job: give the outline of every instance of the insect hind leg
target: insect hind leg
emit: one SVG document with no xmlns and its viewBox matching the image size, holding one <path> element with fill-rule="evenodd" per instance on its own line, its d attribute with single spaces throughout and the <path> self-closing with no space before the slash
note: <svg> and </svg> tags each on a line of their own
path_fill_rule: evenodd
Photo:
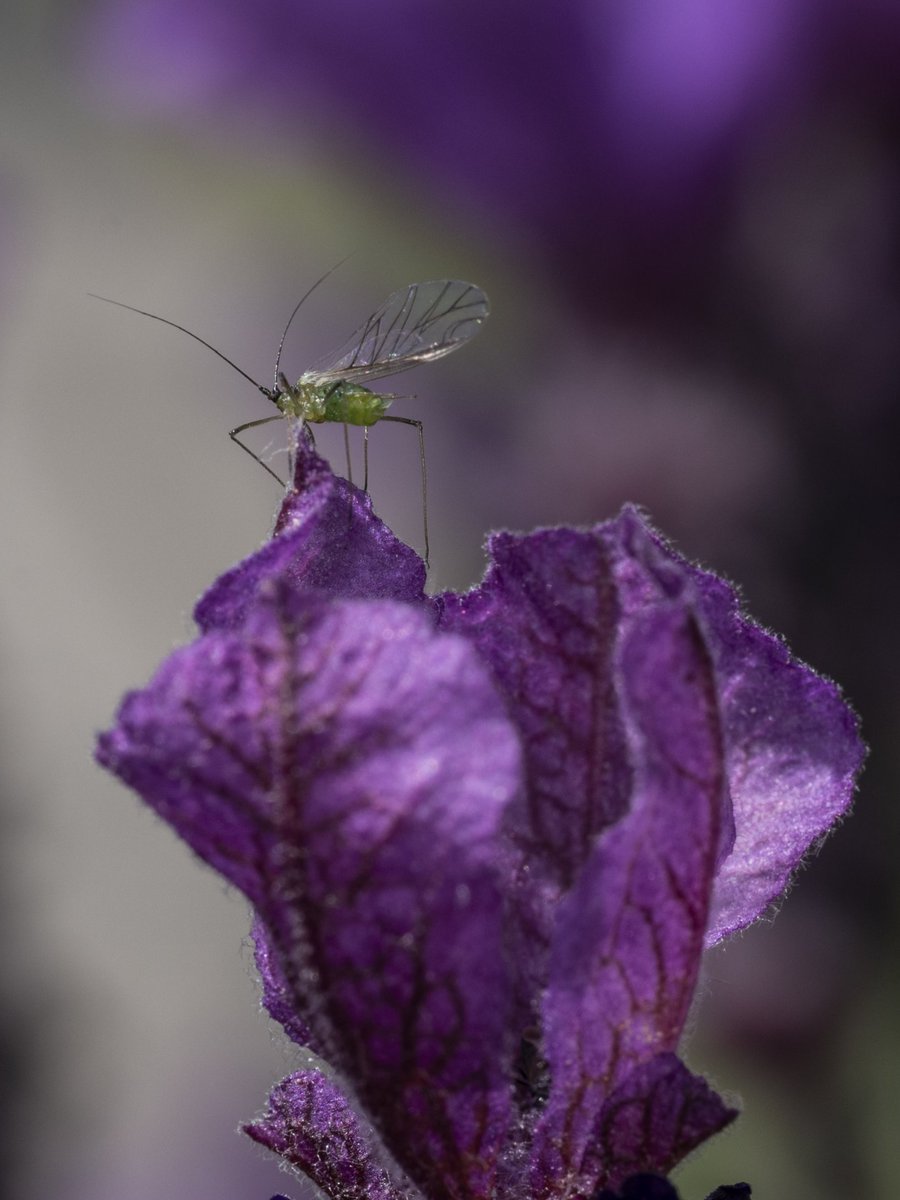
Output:
<svg viewBox="0 0 900 1200">
<path fill-rule="evenodd" d="M 229 436 L 231 440 L 247 453 L 284 488 L 286 483 L 255 453 L 241 440 L 238 435 L 250 429 L 278 420 L 284 420 L 283 415 L 278 415 L 254 420 L 240 425 L 229 431 Z"/>
<path fill-rule="evenodd" d="M 347 479 L 350 484 L 353 484 L 353 477 L 351 452 L 349 430 L 349 425 L 344 421 L 343 428 L 343 435 L 347 474 Z"/>
<path fill-rule="evenodd" d="M 385 414 L 380 419 L 387 422 L 400 423 L 414 427 L 418 433 L 420 454 L 424 547 L 424 559 L 427 570 L 430 566 L 430 551 L 427 509 L 427 475 L 423 423 L 416 419 Z"/>
</svg>

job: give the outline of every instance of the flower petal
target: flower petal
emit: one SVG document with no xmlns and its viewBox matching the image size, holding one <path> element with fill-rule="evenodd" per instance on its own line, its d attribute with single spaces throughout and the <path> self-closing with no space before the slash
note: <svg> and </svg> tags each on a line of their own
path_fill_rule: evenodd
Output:
<svg viewBox="0 0 900 1200">
<path fill-rule="evenodd" d="M 441 628 L 464 634 L 477 645 L 505 693 L 525 742 L 529 781 L 528 803 L 517 810 L 514 837 L 529 857 L 529 864 L 565 888 L 572 882 L 592 844 L 593 836 L 621 815 L 627 802 L 630 776 L 613 687 L 611 662 L 618 630 L 619 609 L 608 547 L 600 531 L 553 529 L 525 536 L 493 534 L 488 545 L 491 562 L 482 585 L 466 595 L 445 594 L 437 598 Z"/>
<path fill-rule="evenodd" d="M 690 590 L 715 667 L 733 812 L 722 824 L 719 870 L 707 945 L 754 921 L 784 890 L 803 855 L 848 808 L 864 751 L 853 715 L 835 686 L 792 657 L 782 642 L 742 614 L 736 592 L 722 580 L 691 565 L 654 532 L 635 509 L 626 506 L 618 518 L 589 530 L 554 529 L 523 536 L 496 534 L 489 542 L 491 562 L 482 585 L 465 596 L 446 594 L 435 598 L 440 627 L 469 636 L 487 661 L 525 738 L 529 787 L 524 801 L 511 812 L 510 834 L 528 861 L 533 972 L 540 974 L 539 949 L 548 940 L 548 911 L 588 856 L 595 836 L 625 810 L 631 777 L 612 683 L 611 662 L 620 622 L 652 603 Z"/>
<path fill-rule="evenodd" d="M 564 1189 L 583 1174 L 582 1162 L 599 1114 L 612 1091 L 641 1063 L 677 1044 L 695 988 L 723 818 L 728 811 L 723 752 L 712 663 L 688 605 L 667 600 L 638 613 L 625 624 L 617 671 L 635 771 L 634 790 L 629 812 L 599 838 L 595 850 L 569 895 L 560 904 L 544 1007 L 544 1046 L 553 1078 L 550 1098 L 535 1137 L 536 1176 Z"/>
<path fill-rule="evenodd" d="M 238 628 L 265 579 L 285 577 L 298 589 L 312 589 L 337 598 L 390 599 L 413 602 L 424 600 L 425 565 L 415 552 L 403 543 L 374 515 L 369 495 L 332 473 L 327 463 L 311 448 L 299 424 L 293 429 L 293 484 L 280 509 L 273 537 L 260 550 L 221 576 L 198 601 L 193 614 L 202 632 Z"/>
<path fill-rule="evenodd" d="M 584 1164 L 584 1177 L 606 1186 L 617 1187 L 629 1176 L 637 1172 L 656 1172 L 664 1176 L 684 1157 L 709 1137 L 723 1129 L 737 1117 L 738 1110 L 728 1107 L 701 1077 L 692 1074 L 674 1054 L 663 1053 L 635 1069 L 611 1095 L 602 1109 Z"/>
<path fill-rule="evenodd" d="M 524 742 L 528 791 L 508 813 L 507 832 L 519 856 L 516 915 L 521 923 L 516 950 L 526 992 L 537 998 L 546 982 L 546 961 L 555 904 L 577 876 L 598 834 L 624 813 L 631 787 L 631 773 L 613 680 L 613 661 L 620 615 L 609 548 L 601 526 L 596 530 L 547 529 L 524 537 L 498 533 L 489 540 L 491 562 L 482 585 L 466 595 L 445 594 L 434 599 L 441 628 L 463 634 L 473 641 L 492 670 Z"/>
<path fill-rule="evenodd" d="M 755 921 L 783 892 L 803 856 L 851 805 L 856 777 L 865 754 L 854 715 L 836 686 L 793 657 L 781 640 L 764 630 L 742 613 L 737 592 L 720 578 L 690 565 L 647 526 L 633 509 L 624 510 L 618 521 L 624 545 L 651 567 L 662 590 L 673 572 L 689 571 L 694 583 L 697 607 L 715 663 L 736 835 L 730 853 L 720 865 L 707 938 L 708 946 Z"/>
<path fill-rule="evenodd" d="M 315 1038 L 305 1021 L 299 1016 L 288 984 L 275 951 L 271 945 L 265 925 L 257 918 L 254 922 L 251 934 L 254 944 L 254 956 L 262 987 L 262 1003 L 271 1017 L 282 1025 L 289 1037 L 297 1044 L 318 1051 Z"/>
<path fill-rule="evenodd" d="M 450 1188 L 462 1197 L 487 1195 L 509 1118 L 507 965 L 503 954 L 502 903 L 495 862 L 502 815 L 521 785 L 519 740 L 474 649 L 461 638 L 434 632 L 426 612 L 392 602 L 328 601 L 297 593 L 283 580 L 268 583 L 237 633 L 211 633 L 171 657 L 147 688 L 126 698 L 115 729 L 100 739 L 99 759 L 134 787 L 209 862 L 246 893 L 258 910 L 298 1017 L 311 1029 L 324 1056 L 350 1080 L 388 1146 L 424 1189 Z"/>
<path fill-rule="evenodd" d="M 409 1200 L 411 1190 L 409 1184 L 400 1185 L 394 1182 L 377 1156 L 377 1144 L 334 1082 L 318 1071 L 300 1071 L 288 1077 L 272 1090 L 266 1114 L 243 1126 L 244 1132 L 300 1171 L 332 1200 Z"/>
</svg>

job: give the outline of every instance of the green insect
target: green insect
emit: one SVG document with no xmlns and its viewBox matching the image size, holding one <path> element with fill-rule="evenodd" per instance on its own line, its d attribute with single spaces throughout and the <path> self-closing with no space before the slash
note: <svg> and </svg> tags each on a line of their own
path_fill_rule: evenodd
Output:
<svg viewBox="0 0 900 1200">
<path fill-rule="evenodd" d="M 239 435 L 252 428 L 283 418 L 302 421 L 308 426 L 327 422 L 343 424 L 349 473 L 351 477 L 348 426 L 364 427 L 364 490 L 368 490 L 368 427 L 382 420 L 416 427 L 419 439 L 422 484 L 425 561 L 429 561 L 426 464 L 422 421 L 386 414 L 396 395 L 374 392 L 367 384 L 450 354 L 473 338 L 489 314 L 489 300 L 481 289 L 470 283 L 454 280 L 437 280 L 414 284 L 391 294 L 338 350 L 319 361 L 292 385 L 280 368 L 286 335 L 299 309 L 327 275 L 315 283 L 297 303 L 283 331 L 276 356 L 273 388 L 263 387 L 225 355 L 196 334 L 164 317 L 100 296 L 94 297 L 162 322 L 187 334 L 215 353 L 278 407 L 278 415 L 249 421 L 229 431 L 229 436 L 284 487 L 278 475 L 244 443 Z"/>
</svg>

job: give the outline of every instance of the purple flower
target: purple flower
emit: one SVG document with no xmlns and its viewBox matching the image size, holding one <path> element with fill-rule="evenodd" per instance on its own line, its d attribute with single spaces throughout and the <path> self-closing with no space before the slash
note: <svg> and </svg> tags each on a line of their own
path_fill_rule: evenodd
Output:
<svg viewBox="0 0 900 1200">
<path fill-rule="evenodd" d="M 294 488 L 284 502 L 273 541 L 213 585 L 196 608 L 202 636 L 170 657 L 145 689 L 125 697 L 115 727 L 100 738 L 98 759 L 131 786 L 254 905 L 257 957 L 267 1009 L 323 1066 L 304 1066 L 273 1089 L 266 1112 L 245 1129 L 335 1198 L 587 1196 L 642 1172 L 662 1174 L 737 1114 L 677 1057 L 704 947 L 749 924 L 782 894 L 803 853 L 847 810 L 862 752 L 854 720 L 835 687 L 792 658 L 784 645 L 743 616 L 730 586 L 682 560 L 632 508 L 596 527 L 494 535 L 485 581 L 469 594 L 424 595 L 424 565 L 374 517 L 368 497 L 335 476 L 299 438 Z"/>
</svg>

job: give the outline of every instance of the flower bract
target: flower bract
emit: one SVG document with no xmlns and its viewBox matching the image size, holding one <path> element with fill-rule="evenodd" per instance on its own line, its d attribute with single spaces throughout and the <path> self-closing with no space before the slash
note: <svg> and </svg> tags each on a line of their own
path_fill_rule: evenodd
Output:
<svg viewBox="0 0 900 1200">
<path fill-rule="evenodd" d="M 198 639 L 171 655 L 146 687 L 127 696 L 97 755 L 251 902 L 264 1003 L 292 1039 L 311 1053 L 245 1129 L 335 1199 L 589 1197 L 643 1172 L 665 1176 L 685 1154 L 733 1120 L 737 1113 L 678 1055 L 704 949 L 749 924 L 781 896 L 803 855 L 848 808 L 862 753 L 855 720 L 836 689 L 743 614 L 733 587 L 682 559 L 633 508 L 595 527 L 493 535 L 485 580 L 468 594 L 425 595 L 423 563 L 374 516 L 368 497 L 334 475 L 298 434 L 294 481 L 269 544 L 214 584 L 197 606 Z"/>
</svg>

